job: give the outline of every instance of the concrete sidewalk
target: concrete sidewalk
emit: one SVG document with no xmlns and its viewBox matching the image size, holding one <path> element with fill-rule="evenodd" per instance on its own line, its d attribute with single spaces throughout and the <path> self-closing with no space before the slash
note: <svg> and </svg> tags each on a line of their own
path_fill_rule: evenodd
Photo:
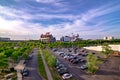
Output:
<svg viewBox="0 0 120 80">
<path fill-rule="evenodd" d="M 46 72 L 48 80 L 53 80 L 52 76 L 49 69 L 47 64 L 44 58 L 42 51 L 40 50 L 41 55 L 43 62 Z"/>
</svg>

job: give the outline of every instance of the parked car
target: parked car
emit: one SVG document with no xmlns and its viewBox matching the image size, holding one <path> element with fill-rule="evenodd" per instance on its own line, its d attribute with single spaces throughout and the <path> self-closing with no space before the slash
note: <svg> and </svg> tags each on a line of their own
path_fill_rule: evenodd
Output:
<svg viewBox="0 0 120 80">
<path fill-rule="evenodd" d="M 64 74 L 63 74 L 62 78 L 64 79 L 68 79 L 72 77 L 72 74 L 66 73 Z"/>
<path fill-rule="evenodd" d="M 58 54 L 62 57 L 64 57 L 66 55 L 63 53 Z"/>
<path fill-rule="evenodd" d="M 59 60 L 57 60 L 56 65 L 55 67 L 59 66 L 61 64 Z"/>
<path fill-rule="evenodd" d="M 64 54 L 64 52 L 58 52 L 59 55 Z"/>
<path fill-rule="evenodd" d="M 78 57 L 77 56 L 73 56 L 73 59 L 77 59 Z"/>
<path fill-rule="evenodd" d="M 63 70 L 67 72 L 67 68 L 66 67 L 62 67 L 59 69 L 57 70 L 59 71 Z"/>
<path fill-rule="evenodd" d="M 78 53 L 78 55 L 82 55 L 82 53 Z"/>
<path fill-rule="evenodd" d="M 66 74 L 64 73 L 68 73 L 68 71 L 63 69 L 58 69 L 58 73 L 61 75 Z"/>
<path fill-rule="evenodd" d="M 29 74 L 29 73 L 28 69 L 24 68 L 21 72 L 22 75 L 24 76 L 28 76 Z"/>
<path fill-rule="evenodd" d="M 25 72 L 23 72 L 22 75 L 24 76 L 28 76 L 29 74 L 29 72 L 27 71 Z"/>
<path fill-rule="evenodd" d="M 59 65 L 55 67 L 58 69 L 59 69 L 65 66 L 63 64 L 59 64 Z"/>
<path fill-rule="evenodd" d="M 62 73 L 65 74 L 63 73 L 68 73 L 68 70 L 66 69 L 58 69 L 58 71 L 57 69 L 58 73 Z M 61 74 L 61 75 L 62 75 L 63 74 Z"/>
<path fill-rule="evenodd" d="M 75 59 L 79 62 L 81 62 L 82 59 L 80 58 Z"/>
<path fill-rule="evenodd" d="M 53 51 L 54 52 L 55 52 L 59 49 L 54 48 Z"/>
<path fill-rule="evenodd" d="M 80 68 L 83 70 L 87 69 L 88 68 L 87 65 L 82 65 Z"/>
<path fill-rule="evenodd" d="M 82 59 L 79 61 L 85 63 L 87 61 L 84 59 Z"/>
<path fill-rule="evenodd" d="M 70 57 L 66 55 L 65 54 L 64 59 L 68 59 Z"/>
<path fill-rule="evenodd" d="M 92 52 L 92 54 L 97 54 L 94 52 Z"/>
<path fill-rule="evenodd" d="M 72 63 L 74 60 L 72 57 L 69 61 Z"/>
<path fill-rule="evenodd" d="M 89 54 L 83 53 L 82 56 L 84 57 L 88 55 Z"/>
<path fill-rule="evenodd" d="M 33 58 L 33 54 L 30 54 L 27 59 L 27 60 L 31 60 Z"/>
<path fill-rule="evenodd" d="M 77 64 L 78 62 L 79 61 L 75 59 L 71 62 L 74 64 Z"/>
</svg>

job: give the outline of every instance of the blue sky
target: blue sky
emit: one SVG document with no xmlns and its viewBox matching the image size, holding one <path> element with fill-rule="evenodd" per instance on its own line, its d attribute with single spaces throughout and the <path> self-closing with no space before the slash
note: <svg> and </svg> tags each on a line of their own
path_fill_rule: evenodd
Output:
<svg viewBox="0 0 120 80">
<path fill-rule="evenodd" d="M 0 0 L 0 37 L 9 37 L 12 39 L 39 39 L 40 34 L 48 32 L 50 32 L 58 39 L 62 36 L 70 35 L 71 37 L 71 33 L 78 34 L 79 34 L 81 38 L 86 39 L 93 39 L 102 38 L 105 36 L 113 36 L 116 38 L 120 38 L 120 0 Z"/>
</svg>

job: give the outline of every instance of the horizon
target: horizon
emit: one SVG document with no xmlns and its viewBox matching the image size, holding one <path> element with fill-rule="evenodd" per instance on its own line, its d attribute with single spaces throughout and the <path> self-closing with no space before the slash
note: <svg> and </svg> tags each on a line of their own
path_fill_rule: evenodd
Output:
<svg viewBox="0 0 120 80">
<path fill-rule="evenodd" d="M 61 38 L 59 37 L 65 36 L 69 36 L 72 34 L 70 33 L 79 34 L 80 36 L 80 38 L 87 39 L 103 39 L 104 36 L 112 36 L 116 38 L 120 38 L 120 34 L 119 36 L 120 30 L 120 0 L 94 0 L 88 1 L 90 0 L 72 0 L 68 1 L 64 0 L 23 0 L 25 1 L 19 0 L 0 0 L 0 37 L 8 37 L 12 40 L 37 40 L 39 39 L 41 34 L 45 34 L 46 32 L 50 32 L 57 40 Z"/>
</svg>

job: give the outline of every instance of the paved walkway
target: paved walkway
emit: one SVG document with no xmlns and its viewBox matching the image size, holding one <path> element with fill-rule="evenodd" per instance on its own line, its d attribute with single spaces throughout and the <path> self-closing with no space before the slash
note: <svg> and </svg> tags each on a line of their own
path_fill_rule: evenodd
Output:
<svg viewBox="0 0 120 80">
<path fill-rule="evenodd" d="M 37 49 L 33 49 L 33 51 L 32 55 L 33 55 L 32 59 L 28 60 L 26 63 L 26 67 L 29 71 L 29 75 L 24 77 L 23 76 L 23 80 L 45 80 L 42 78 L 43 77 L 39 75 L 38 68 L 38 50 Z"/>
<path fill-rule="evenodd" d="M 46 72 L 48 80 L 53 80 L 52 76 L 51 75 L 50 71 L 47 64 L 46 63 L 46 62 L 43 55 L 42 51 L 40 50 L 41 55 L 43 62 Z"/>
</svg>

